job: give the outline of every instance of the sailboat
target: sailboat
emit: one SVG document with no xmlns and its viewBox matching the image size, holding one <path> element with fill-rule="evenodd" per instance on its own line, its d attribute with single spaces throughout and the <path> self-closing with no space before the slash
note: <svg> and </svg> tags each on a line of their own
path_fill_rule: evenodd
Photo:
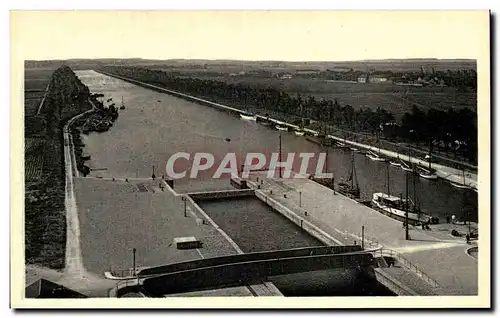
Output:
<svg viewBox="0 0 500 318">
<path fill-rule="evenodd" d="M 470 186 L 466 185 L 465 175 L 465 171 L 462 167 L 462 183 L 457 182 L 453 181 L 450 181 L 451 185 L 457 188 L 462 189 L 471 188 Z"/>
<path fill-rule="evenodd" d="M 401 163 L 399 155 L 399 148 L 398 146 L 397 153 L 397 160 L 395 161 L 391 160 L 390 163 L 391 165 L 396 166 L 401 166 Z"/>
<path fill-rule="evenodd" d="M 305 132 L 303 128 L 303 121 L 302 119 L 298 129 L 295 130 L 294 133 L 296 136 L 304 136 L 305 134 Z"/>
<path fill-rule="evenodd" d="M 405 171 L 411 172 L 415 172 L 414 171 L 412 167 L 411 160 L 411 154 L 409 146 L 408 149 L 408 157 L 409 161 L 407 162 L 399 158 L 400 163 L 400 167 Z"/>
<path fill-rule="evenodd" d="M 416 166 L 416 172 L 423 178 L 433 180 L 437 179 L 438 177 L 435 170 L 431 168 L 431 164 L 432 160 L 431 155 L 431 149 L 429 149 L 429 154 L 424 158 L 429 160 L 429 164 L 428 168 L 425 168 L 420 166 Z"/>
<path fill-rule="evenodd" d="M 370 150 L 369 152 L 365 155 L 369 158 L 374 161 L 386 161 L 386 159 L 381 157 L 377 154 Z"/>
<path fill-rule="evenodd" d="M 378 138 L 378 134 L 377 134 L 378 152 L 378 154 L 370 150 L 367 152 L 366 156 L 369 158 L 374 161 L 387 161 L 386 159 L 380 156 L 380 141 Z"/>
<path fill-rule="evenodd" d="M 338 191 L 342 194 L 355 199 L 359 199 L 360 197 L 360 190 L 359 185 L 357 179 L 354 160 L 354 154 L 352 155 L 351 164 L 351 168 L 350 173 L 348 177 L 345 181 L 343 179 L 338 185 Z"/>
<path fill-rule="evenodd" d="M 373 208 L 383 214 L 402 222 L 408 221 L 408 224 L 416 225 L 422 223 L 439 223 L 439 219 L 426 214 L 421 213 L 420 209 L 408 197 L 408 174 L 406 174 L 406 199 L 403 199 L 401 193 L 401 197 L 391 196 L 390 193 L 389 170 L 387 172 L 387 194 L 379 192 L 373 194 L 371 204 Z M 388 170 L 389 166 L 387 166 Z"/>
<path fill-rule="evenodd" d="M 123 101 L 123 97 L 122 95 L 122 100 L 120 108 L 121 110 L 125 109 L 125 106 Z"/>
</svg>

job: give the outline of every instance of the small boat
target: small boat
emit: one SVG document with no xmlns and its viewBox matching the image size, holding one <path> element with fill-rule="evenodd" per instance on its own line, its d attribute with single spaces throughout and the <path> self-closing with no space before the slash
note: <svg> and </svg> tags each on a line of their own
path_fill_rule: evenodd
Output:
<svg viewBox="0 0 500 318">
<path fill-rule="evenodd" d="M 340 149 L 342 149 L 347 150 L 351 148 L 344 143 L 342 142 L 338 142 L 337 140 L 335 147 L 335 148 Z"/>
<path fill-rule="evenodd" d="M 390 164 L 393 166 L 401 166 L 401 163 L 396 161 L 390 161 Z"/>
<path fill-rule="evenodd" d="M 386 161 L 386 159 L 381 157 L 377 154 L 371 151 L 370 151 L 365 155 L 369 158 L 374 161 Z"/>
<path fill-rule="evenodd" d="M 420 177 L 431 180 L 434 180 L 438 178 L 437 173 L 436 175 L 435 170 L 431 169 L 431 170 L 418 166 L 417 165 L 416 170 Z"/>
<path fill-rule="evenodd" d="M 410 164 L 402 160 L 400 160 L 400 167 L 405 171 L 413 172 L 413 170 Z"/>
<path fill-rule="evenodd" d="M 340 193 L 345 195 L 351 198 L 358 199 L 360 199 L 360 190 L 356 174 L 354 162 L 354 155 L 352 155 L 351 164 L 351 169 L 350 173 L 348 177 L 345 181 L 343 179 L 338 185 L 338 190 Z"/>
<path fill-rule="evenodd" d="M 240 114 L 241 119 L 249 121 L 256 121 L 256 117 L 255 115 L 247 114 Z"/>
<path fill-rule="evenodd" d="M 466 184 L 465 176 L 465 172 L 462 168 L 462 183 L 461 183 L 454 181 L 450 181 L 451 185 L 456 188 L 463 189 L 468 189 L 466 188 L 472 189 L 474 189 Z M 476 191 L 477 193 L 477 190 Z"/>
<path fill-rule="evenodd" d="M 450 183 L 453 187 L 461 189 L 465 189 L 470 188 L 470 187 L 464 184 L 452 181 L 450 181 Z"/>
<path fill-rule="evenodd" d="M 289 128 L 285 126 L 276 125 L 275 127 L 277 130 L 284 131 L 288 131 Z"/>
<path fill-rule="evenodd" d="M 303 131 L 295 130 L 294 132 L 296 136 L 304 136 L 305 134 L 305 132 Z"/>
</svg>

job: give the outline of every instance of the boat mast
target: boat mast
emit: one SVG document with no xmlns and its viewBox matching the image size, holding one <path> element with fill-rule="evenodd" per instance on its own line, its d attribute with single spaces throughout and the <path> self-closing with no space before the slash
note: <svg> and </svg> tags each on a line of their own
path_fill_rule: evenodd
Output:
<svg viewBox="0 0 500 318">
<path fill-rule="evenodd" d="M 387 165 L 387 193 L 389 198 L 390 195 L 390 178 L 389 169 L 389 165 Z"/>
<path fill-rule="evenodd" d="M 414 207 L 417 211 L 418 219 L 419 222 L 420 220 L 420 213 L 421 213 L 420 209 L 417 204 L 416 186 L 416 180 L 415 176 L 412 176 L 413 186 L 413 197 L 414 203 L 413 201 Z"/>
<path fill-rule="evenodd" d="M 282 160 L 282 138 L 281 131 L 280 129 L 279 136 L 279 161 L 281 164 Z M 279 168 L 279 174 L 280 180 L 282 177 L 282 171 L 280 166 Z"/>
<path fill-rule="evenodd" d="M 432 139 L 431 137 L 429 144 L 429 159 L 428 157 L 429 161 L 429 170 L 431 170 L 431 165 L 432 157 L 431 159 L 432 143 Z"/>
<path fill-rule="evenodd" d="M 405 236 L 406 240 L 409 240 L 409 233 L 408 214 L 408 172 L 407 170 L 405 175 L 406 181 L 406 200 L 405 222 Z"/>
</svg>

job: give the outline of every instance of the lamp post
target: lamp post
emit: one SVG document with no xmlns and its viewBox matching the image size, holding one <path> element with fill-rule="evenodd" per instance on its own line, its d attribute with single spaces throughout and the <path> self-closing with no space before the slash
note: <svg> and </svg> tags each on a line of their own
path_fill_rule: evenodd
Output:
<svg viewBox="0 0 500 318">
<path fill-rule="evenodd" d="M 186 202 L 187 198 L 184 196 L 182 196 L 182 200 L 184 203 L 184 217 L 187 217 L 186 206 Z"/>
</svg>

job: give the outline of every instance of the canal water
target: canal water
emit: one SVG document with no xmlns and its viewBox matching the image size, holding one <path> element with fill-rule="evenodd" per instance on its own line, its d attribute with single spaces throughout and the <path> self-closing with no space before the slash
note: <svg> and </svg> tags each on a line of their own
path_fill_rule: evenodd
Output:
<svg viewBox="0 0 500 318">
<path fill-rule="evenodd" d="M 314 246 L 320 246 L 324 244 L 301 229 L 296 225 L 255 197 L 246 197 L 215 201 L 202 201 L 197 204 L 226 232 L 245 253 Z M 356 270 L 334 269 L 270 277 L 270 281 L 286 296 L 390 296 L 394 294 L 375 280 L 362 275 Z"/>
<path fill-rule="evenodd" d="M 166 162 L 176 152 L 183 151 L 191 153 L 200 152 L 208 152 L 214 154 L 217 163 L 228 151 L 241 155 L 251 152 L 261 152 L 265 153 L 278 152 L 280 134 L 282 138 L 282 153 L 312 152 L 316 153 L 325 152 L 323 148 L 291 133 L 282 133 L 254 122 L 246 122 L 232 115 L 207 106 L 200 105 L 141 87 L 91 71 L 76 71 L 77 76 L 95 93 L 99 92 L 104 94 L 106 99 L 110 97 L 119 105 L 123 99 L 126 109 L 120 111 L 119 117 L 111 129 L 104 133 L 89 133 L 83 140 L 92 158 L 89 165 L 100 170 L 91 172 L 94 176 L 99 175 L 105 177 L 150 177 L 154 168 L 157 176 L 164 174 Z M 423 212 L 443 218 L 447 215 L 455 215 L 459 219 L 463 218 L 466 210 L 470 211 L 472 220 L 477 222 L 477 194 L 472 191 L 456 189 L 444 181 L 416 178 L 414 183 L 410 178 L 408 193 L 412 198 L 414 192 Z M 355 153 L 354 160 L 363 199 L 369 200 L 374 192 L 387 192 L 387 170 L 389 170 L 389 192 L 394 195 L 405 194 L 405 172 L 399 167 L 389 166 L 385 163 L 374 162 L 365 156 Z M 349 150 L 330 149 L 328 156 L 328 171 L 333 173 L 336 180 L 348 176 L 352 154 Z M 212 179 L 213 170 L 198 174 L 197 181 L 214 188 L 229 188 L 228 182 Z M 194 180 L 178 180 L 175 184 L 181 188 L 189 183 L 193 185 Z"/>
</svg>

